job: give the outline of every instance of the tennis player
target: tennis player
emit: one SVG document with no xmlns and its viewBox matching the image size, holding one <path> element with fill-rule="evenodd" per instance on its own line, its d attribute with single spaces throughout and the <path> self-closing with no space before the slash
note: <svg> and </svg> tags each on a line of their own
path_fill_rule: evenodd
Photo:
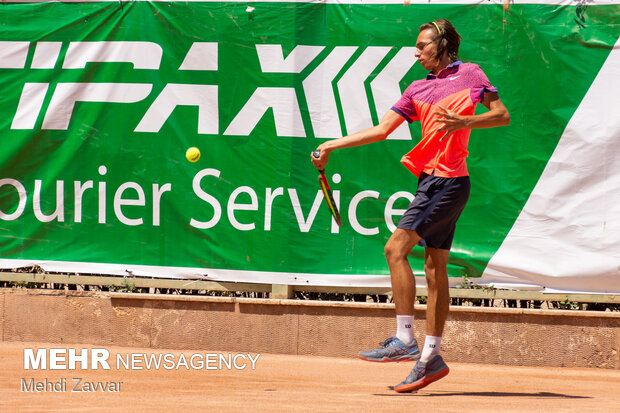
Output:
<svg viewBox="0 0 620 413">
<path fill-rule="evenodd" d="M 397 322 L 396 335 L 385 340 L 378 349 L 359 352 L 359 357 L 365 360 L 378 362 L 399 361 L 418 361 L 406 379 L 393 388 L 398 392 L 409 392 L 417 390 L 447 375 L 450 370 L 440 355 L 441 338 L 449 309 L 448 259 L 457 221 L 469 198 L 470 184 L 466 162 L 468 143 L 471 129 L 496 127 L 510 124 L 510 116 L 487 77 L 477 64 L 460 62 L 458 53 L 461 37 L 448 20 L 442 19 L 420 25 L 415 56 L 424 69 L 429 71 L 427 77 L 413 82 L 377 126 L 350 135 L 325 142 L 319 146 L 320 158 L 310 158 L 317 169 L 324 169 L 332 150 L 363 145 L 383 140 L 405 120 L 409 123 L 420 120 L 422 129 L 422 140 L 401 161 L 418 179 L 418 187 L 414 198 L 385 247 L 385 253 L 390 272 Z M 415 280 L 407 258 L 415 244 L 425 247 L 425 273 L 428 290 L 426 322 L 426 337 L 421 353 L 414 335 Z M 489 111 L 475 116 L 475 106 L 481 102 Z"/>
</svg>

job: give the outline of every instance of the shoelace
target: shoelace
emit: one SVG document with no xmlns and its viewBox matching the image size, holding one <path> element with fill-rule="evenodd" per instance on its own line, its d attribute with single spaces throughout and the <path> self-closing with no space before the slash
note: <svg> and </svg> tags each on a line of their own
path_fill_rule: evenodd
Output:
<svg viewBox="0 0 620 413">
<path fill-rule="evenodd" d="M 383 341 L 385 342 L 381 342 L 378 344 L 382 347 L 386 347 L 392 342 L 397 339 L 395 338 L 397 337 L 393 336 Z"/>
</svg>

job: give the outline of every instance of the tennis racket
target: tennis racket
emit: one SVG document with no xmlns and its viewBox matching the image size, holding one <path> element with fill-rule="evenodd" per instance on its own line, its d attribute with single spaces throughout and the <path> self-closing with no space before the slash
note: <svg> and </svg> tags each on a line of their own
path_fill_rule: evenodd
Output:
<svg viewBox="0 0 620 413">
<path fill-rule="evenodd" d="M 332 192 L 329 186 L 328 182 L 323 169 L 323 170 L 319 170 L 320 174 L 318 178 L 320 186 L 323 192 L 325 200 L 331 213 L 335 220 L 338 226 L 342 226 L 342 221 L 338 209 L 334 200 Z M 320 150 L 313 151 L 313 156 L 318 159 L 320 156 Z"/>
</svg>

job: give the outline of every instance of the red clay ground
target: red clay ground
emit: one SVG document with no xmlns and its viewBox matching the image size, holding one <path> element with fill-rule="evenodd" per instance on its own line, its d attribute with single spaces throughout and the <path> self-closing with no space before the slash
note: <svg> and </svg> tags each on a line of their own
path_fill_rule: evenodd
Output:
<svg viewBox="0 0 620 413">
<path fill-rule="evenodd" d="M 149 412 L 210 411 L 323 412 L 362 411 L 375 412 L 435 411 L 518 412 L 528 411 L 561 412 L 620 412 L 620 370 L 515 367 L 448 363 L 452 370 L 447 377 L 416 393 L 399 395 L 386 387 L 401 381 L 414 365 L 410 363 L 372 363 L 354 359 L 262 354 L 256 362 L 256 370 L 250 370 L 251 363 L 245 370 L 187 370 L 184 366 L 179 370 L 117 370 L 115 354 L 142 353 L 150 354 L 173 353 L 176 361 L 182 352 L 189 359 L 192 355 L 208 353 L 203 351 L 178 351 L 109 347 L 111 370 L 24 370 L 23 348 L 61 348 L 58 344 L 1 342 L 0 347 L 0 412 L 108 412 L 112 411 Z M 71 393 L 74 376 L 87 381 L 123 381 L 120 393 Z M 21 392 L 21 378 L 40 380 L 67 378 L 67 392 L 57 393 Z M 92 345 L 69 345 L 68 348 L 92 348 Z"/>
</svg>

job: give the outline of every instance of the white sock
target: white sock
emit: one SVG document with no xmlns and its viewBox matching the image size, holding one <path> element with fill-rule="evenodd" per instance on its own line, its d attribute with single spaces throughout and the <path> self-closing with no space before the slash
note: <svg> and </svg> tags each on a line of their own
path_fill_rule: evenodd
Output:
<svg viewBox="0 0 620 413">
<path fill-rule="evenodd" d="M 399 340 L 408 345 L 413 341 L 414 337 L 414 315 L 397 315 L 397 331 L 396 336 Z"/>
<path fill-rule="evenodd" d="M 424 346 L 422 352 L 420 361 L 426 363 L 435 355 L 441 354 L 440 353 L 441 337 L 433 336 L 429 336 L 427 335 L 425 339 Z"/>
</svg>

